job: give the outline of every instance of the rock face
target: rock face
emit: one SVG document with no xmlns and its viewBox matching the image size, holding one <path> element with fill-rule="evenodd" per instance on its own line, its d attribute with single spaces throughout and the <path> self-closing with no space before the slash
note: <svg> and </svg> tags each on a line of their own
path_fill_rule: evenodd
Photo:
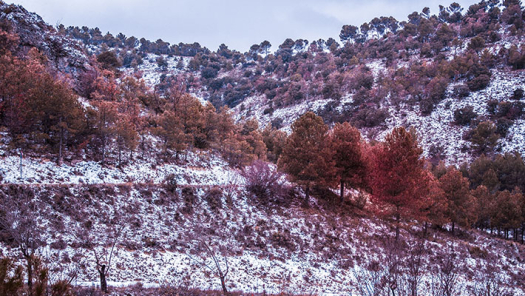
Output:
<svg viewBox="0 0 525 296">
<path fill-rule="evenodd" d="M 59 73 L 70 75 L 76 89 L 80 77 L 84 72 L 92 68 L 88 57 L 85 53 L 82 47 L 78 42 L 66 37 L 54 28 L 46 23 L 40 16 L 35 13 L 29 12 L 21 6 L 11 4 L 9 5 L 0 1 L 0 23 L 7 25 L 15 33 L 19 36 L 20 40 L 19 47 L 17 51 L 19 55 L 25 55 L 32 48 L 36 48 L 47 58 L 49 65 L 55 69 Z"/>
</svg>

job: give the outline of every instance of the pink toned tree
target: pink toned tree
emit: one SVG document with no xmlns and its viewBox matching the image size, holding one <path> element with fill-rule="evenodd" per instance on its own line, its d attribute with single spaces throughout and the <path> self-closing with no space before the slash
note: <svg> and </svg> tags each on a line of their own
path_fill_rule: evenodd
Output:
<svg viewBox="0 0 525 296">
<path fill-rule="evenodd" d="M 369 165 L 369 185 L 372 191 L 372 199 L 381 206 L 380 213 L 387 216 L 394 216 L 396 223 L 396 241 L 399 236 L 399 226 L 401 218 L 419 218 L 425 212 L 420 210 L 425 203 L 426 196 L 428 192 L 429 180 L 428 175 L 424 167 L 424 159 L 422 155 L 423 150 L 420 148 L 414 135 L 408 132 L 402 127 L 398 127 L 386 136 L 385 142 L 379 144 L 372 148 L 372 153 Z"/>
</svg>

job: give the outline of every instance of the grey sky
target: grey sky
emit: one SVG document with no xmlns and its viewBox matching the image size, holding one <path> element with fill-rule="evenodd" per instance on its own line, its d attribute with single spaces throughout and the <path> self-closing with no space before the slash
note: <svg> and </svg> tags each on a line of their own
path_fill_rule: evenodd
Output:
<svg viewBox="0 0 525 296">
<path fill-rule="evenodd" d="M 188 43 L 198 42 L 212 50 L 216 50 L 221 43 L 225 43 L 231 49 L 246 51 L 253 44 L 267 40 L 271 42 L 274 49 L 287 38 L 312 40 L 334 38 L 339 41 L 338 35 L 343 24 L 359 25 L 377 16 L 392 16 L 401 21 L 406 19 L 408 14 L 414 11 L 420 12 L 425 6 L 430 7 L 432 14 L 437 13 L 439 4 L 447 6 L 454 0 L 429 0 L 425 1 L 401 0 L 277 0 L 258 1 L 238 0 L 83 0 L 16 0 L 14 4 L 20 4 L 30 11 L 38 13 L 47 22 L 52 25 L 58 24 L 94 27 L 99 27 L 103 33 L 109 32 L 115 35 L 121 32 L 127 36 L 144 37 L 153 41 L 160 38 L 173 44 L 181 42 Z M 455 0 L 466 10 L 471 4 L 479 2 L 478 0 Z"/>
</svg>

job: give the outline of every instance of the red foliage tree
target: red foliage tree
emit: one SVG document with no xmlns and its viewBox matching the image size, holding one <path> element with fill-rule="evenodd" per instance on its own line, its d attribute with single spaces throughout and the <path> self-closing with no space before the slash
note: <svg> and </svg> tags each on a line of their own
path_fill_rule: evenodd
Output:
<svg viewBox="0 0 525 296">
<path fill-rule="evenodd" d="M 448 201 L 447 215 L 452 223 L 452 233 L 454 233 L 456 223 L 465 227 L 470 227 L 477 219 L 477 205 L 475 197 L 471 195 L 470 188 L 470 183 L 467 178 L 463 177 L 459 171 L 452 167 L 448 169 L 447 173 L 439 178 L 441 184 L 440 186 L 443 190 Z"/>
<path fill-rule="evenodd" d="M 291 180 L 305 187 L 306 203 L 308 203 L 310 187 L 315 184 L 325 184 L 331 180 L 334 166 L 332 159 L 332 151 L 327 142 L 328 127 L 324 123 L 321 117 L 317 116 L 312 112 L 307 112 L 292 124 L 292 133 L 288 138 L 278 163 L 279 169 L 288 174 Z"/>
<path fill-rule="evenodd" d="M 428 174 L 424 168 L 424 160 L 421 155 L 423 151 L 418 145 L 415 136 L 408 132 L 402 127 L 397 127 L 386 138 L 384 143 L 380 143 L 372 149 L 369 172 L 369 185 L 372 190 L 372 199 L 383 206 L 381 212 L 389 216 L 394 215 L 396 222 L 396 240 L 399 236 L 399 223 L 401 218 L 411 217 L 418 218 L 425 212 L 421 210 L 425 203 L 429 182 Z"/>
<path fill-rule="evenodd" d="M 361 186 L 364 182 L 366 169 L 366 165 L 364 157 L 362 153 L 362 140 L 360 131 L 346 122 L 342 124 L 336 124 L 330 134 L 330 146 L 334 153 L 333 158 L 335 164 L 336 174 L 336 178 L 340 186 L 340 196 L 341 202 L 343 201 L 345 185 L 352 186 Z"/>
</svg>

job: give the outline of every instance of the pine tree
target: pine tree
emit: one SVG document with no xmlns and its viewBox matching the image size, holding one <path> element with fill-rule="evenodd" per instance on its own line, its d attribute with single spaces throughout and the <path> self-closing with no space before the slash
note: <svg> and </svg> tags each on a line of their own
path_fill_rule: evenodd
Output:
<svg viewBox="0 0 525 296">
<path fill-rule="evenodd" d="M 506 190 L 499 192 L 496 197 L 496 206 L 494 214 L 494 222 L 498 229 L 501 228 L 504 230 L 505 238 L 508 238 L 509 230 L 513 229 L 514 233 L 514 237 L 517 241 L 517 229 L 521 226 L 523 217 L 522 208 L 523 198 L 524 198 L 522 193 L 519 189 L 512 192 L 512 193 Z"/>
<path fill-rule="evenodd" d="M 463 177 L 461 173 L 453 167 L 451 167 L 446 174 L 439 179 L 442 188 L 448 201 L 448 206 L 447 215 L 452 223 L 452 233 L 454 233 L 456 224 L 465 227 L 470 227 L 477 221 L 477 206 L 476 199 L 472 196 L 469 188 L 470 184 L 467 178 Z"/>
<path fill-rule="evenodd" d="M 328 127 L 324 123 L 321 117 L 317 116 L 312 112 L 307 112 L 292 124 L 292 133 L 287 139 L 282 154 L 278 161 L 278 168 L 289 175 L 290 179 L 305 188 L 306 201 L 307 205 L 309 201 L 309 191 L 312 185 L 325 183 L 330 180 L 333 174 L 333 169 L 332 152 L 327 142 Z"/>
<path fill-rule="evenodd" d="M 382 210 L 381 213 L 388 216 L 393 215 L 396 221 L 396 240 L 399 236 L 399 225 L 401 218 L 412 217 L 417 218 L 425 212 L 420 210 L 424 207 L 428 192 L 429 181 L 429 176 L 424 168 L 424 160 L 422 156 L 423 150 L 420 148 L 414 135 L 408 132 L 402 127 L 398 127 L 386 136 L 385 142 L 377 145 L 373 147 L 370 161 L 369 176 L 369 185 L 372 191 L 372 199 L 376 202 L 385 206 Z"/>
<path fill-rule="evenodd" d="M 336 178 L 340 186 L 340 197 L 342 203 L 343 201 L 345 185 L 352 187 L 362 186 L 364 182 L 366 169 L 365 171 L 366 164 L 364 157 L 362 154 L 362 145 L 363 145 L 360 132 L 355 128 L 346 122 L 344 123 L 335 125 L 330 134 L 329 142 L 334 154 L 333 159 L 335 164 L 336 174 Z"/>
</svg>

